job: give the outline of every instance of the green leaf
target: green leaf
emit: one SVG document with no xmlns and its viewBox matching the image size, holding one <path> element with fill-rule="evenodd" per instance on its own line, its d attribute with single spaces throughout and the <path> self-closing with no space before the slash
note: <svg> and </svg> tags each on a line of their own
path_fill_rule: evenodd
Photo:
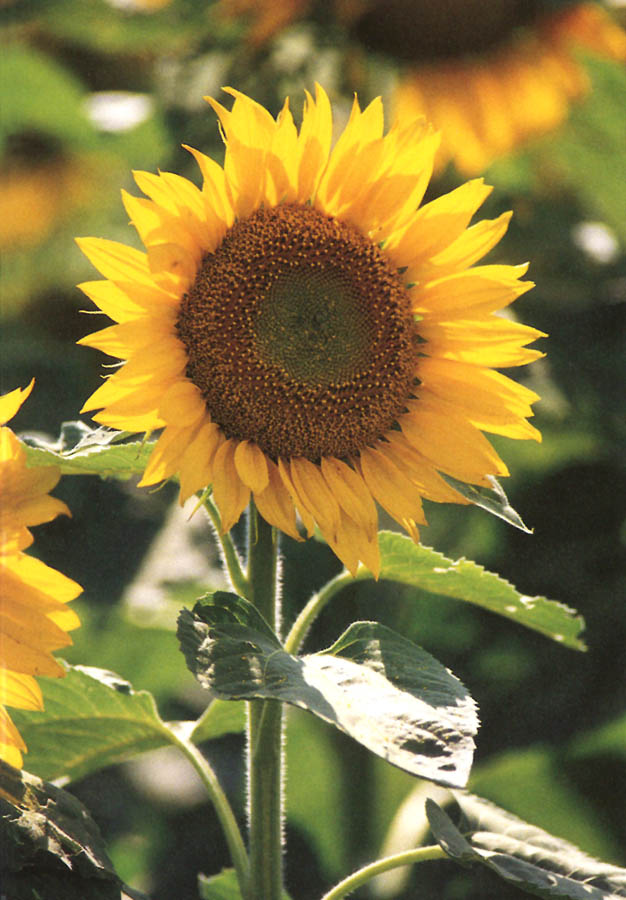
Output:
<svg viewBox="0 0 626 900">
<path fill-rule="evenodd" d="M 244 732 L 246 725 L 246 712 L 244 703 L 228 702 L 216 699 L 209 704 L 203 714 L 197 722 L 191 723 L 193 726 L 190 732 L 190 738 L 195 744 L 220 737 L 226 734 Z"/>
<path fill-rule="evenodd" d="M 470 772 L 474 747 L 473 737 L 478 727 L 475 703 L 459 680 L 425 651 L 378 623 L 353 623 L 331 648 L 323 652 L 299 657 L 289 654 L 252 604 L 233 594 L 217 592 L 200 600 L 191 612 L 183 610 L 179 618 L 178 636 L 188 665 L 201 684 L 222 699 L 274 699 L 304 708 L 353 737 L 367 748 L 405 771 L 449 786 L 464 785 Z"/>
<path fill-rule="evenodd" d="M 3 897 L 55 900 L 119 900 L 122 886 L 107 855 L 99 830 L 87 811 L 74 796 L 26 772 L 20 772 L 0 760 L 0 850 Z M 140 895 L 132 891 L 132 896 L 139 900 Z"/>
<path fill-rule="evenodd" d="M 122 433 L 103 428 L 93 428 L 81 422 L 67 422 L 62 425 L 60 437 L 54 443 L 33 435 L 25 434 L 21 436 L 26 444 L 27 464 L 31 466 L 55 465 L 60 467 L 62 475 L 98 475 L 103 478 L 109 477 L 126 480 L 133 476 L 143 474 L 155 442 L 141 441 L 118 442 L 127 436 Z"/>
<path fill-rule="evenodd" d="M 454 793 L 463 815 L 460 828 L 456 827 L 444 811 L 432 799 L 426 800 L 426 811 L 433 834 L 444 851 L 462 865 L 480 863 L 488 867 L 503 879 L 523 891 L 545 898 L 563 897 L 572 900 L 615 900 L 626 895 L 626 869 L 600 862 L 585 854 L 573 845 L 525 822 L 483 799 L 470 794 Z"/>
<path fill-rule="evenodd" d="M 198 885 L 200 900 L 243 900 L 239 887 L 235 871 L 234 869 L 226 869 L 217 875 L 208 877 L 202 874 L 198 875 Z"/>
<path fill-rule="evenodd" d="M 129 683 L 107 670 L 78 666 L 68 669 L 65 678 L 41 680 L 45 710 L 34 712 L 15 710 L 14 720 L 28 747 L 27 764 L 30 770 L 47 779 L 55 779 L 64 776 L 74 780 L 103 767 L 126 760 L 139 753 L 167 745 L 170 741 L 168 729 L 159 717 L 152 695 L 144 691 L 135 692 Z"/>
<path fill-rule="evenodd" d="M 28 747 L 26 760 L 29 770 L 46 779 L 56 779 L 62 776 L 75 780 L 106 766 L 122 762 L 144 752 L 170 745 L 176 731 L 196 742 L 220 736 L 231 731 L 241 731 L 243 726 L 243 713 L 241 709 L 228 709 L 226 704 L 214 703 L 198 722 L 165 723 L 159 717 L 153 697 L 146 691 L 134 691 L 130 684 L 113 673 L 100 669 L 79 666 L 67 667 L 67 675 L 60 679 L 41 679 L 45 710 L 33 712 L 15 709 L 12 716 Z"/>
<path fill-rule="evenodd" d="M 234 869 L 225 869 L 217 875 L 208 877 L 202 874 L 198 875 L 198 887 L 200 900 L 242 900 L 242 896 L 238 884 Z M 289 895 L 283 890 L 282 900 L 290 900 Z"/>
<path fill-rule="evenodd" d="M 463 559 L 452 561 L 436 551 L 413 543 L 409 537 L 392 532 L 381 532 L 379 538 L 381 557 L 380 578 L 399 582 L 435 594 L 451 597 L 471 603 L 513 620 L 573 649 L 584 650 L 586 646 L 579 636 L 584 627 L 584 620 L 565 605 L 542 597 L 529 597 L 521 594 L 510 583 L 473 562 Z M 360 580 L 372 578 L 371 573 L 362 567 L 356 576 Z"/>
<path fill-rule="evenodd" d="M 527 533 L 533 532 L 526 526 L 520 516 L 511 505 L 505 492 L 495 477 L 487 476 L 492 485 L 491 490 L 468 484 L 443 473 L 442 477 L 459 493 L 473 504 L 502 519 L 514 527 Z"/>
</svg>

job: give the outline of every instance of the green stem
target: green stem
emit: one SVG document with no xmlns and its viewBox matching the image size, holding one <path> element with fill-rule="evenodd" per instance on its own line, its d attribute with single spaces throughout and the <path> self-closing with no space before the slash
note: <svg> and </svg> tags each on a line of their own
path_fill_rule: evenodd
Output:
<svg viewBox="0 0 626 900">
<path fill-rule="evenodd" d="M 221 534 L 221 519 L 217 508 L 208 494 L 201 498 L 214 528 L 221 546 L 225 563 L 233 589 L 241 596 L 247 597 L 249 588 L 248 582 L 244 574 L 241 561 L 230 532 Z"/>
<path fill-rule="evenodd" d="M 191 741 L 172 730 L 168 728 L 168 735 L 171 742 L 180 749 L 194 767 L 202 781 L 213 804 L 222 827 L 236 873 L 241 893 L 245 896 L 248 889 L 249 875 L 249 860 L 241 833 L 231 807 L 224 793 L 215 773 L 209 763 L 200 751 Z"/>
<path fill-rule="evenodd" d="M 294 654 L 298 652 L 303 642 L 307 632 L 313 622 L 334 596 L 346 586 L 358 579 L 358 574 L 354 578 L 348 571 L 343 571 L 330 581 L 312 597 L 300 613 L 292 626 L 284 644 L 285 651 Z"/>
<path fill-rule="evenodd" d="M 256 700 L 248 702 L 248 802 L 250 837 L 250 869 L 249 900 L 281 900 L 283 879 L 282 864 L 283 789 L 282 778 L 283 753 L 282 748 L 282 704 L 275 701 Z M 250 506 L 248 543 L 248 598 L 277 633 L 279 629 L 277 582 L 277 533 L 257 512 L 252 502 Z"/>
<path fill-rule="evenodd" d="M 443 859 L 448 858 L 440 846 L 429 846 L 401 852 L 372 863 L 358 870 L 343 880 L 322 897 L 322 900 L 340 900 L 376 876 L 395 868 L 425 861 Z"/>
</svg>

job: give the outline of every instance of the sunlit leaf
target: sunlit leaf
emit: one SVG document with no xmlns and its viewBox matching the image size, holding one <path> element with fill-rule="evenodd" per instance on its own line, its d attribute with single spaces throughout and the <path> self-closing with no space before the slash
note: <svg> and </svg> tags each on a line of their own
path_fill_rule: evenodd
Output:
<svg viewBox="0 0 626 900">
<path fill-rule="evenodd" d="M 15 711 L 15 721 L 28 746 L 26 764 L 30 770 L 47 779 L 54 779 L 64 776 L 74 780 L 100 768 L 123 761 L 139 753 L 167 745 L 169 741 L 166 727 L 159 717 L 152 696 L 146 691 L 135 692 L 129 683 L 105 670 L 77 666 L 69 669 L 64 679 L 41 679 L 45 708 L 42 712 Z"/>
<path fill-rule="evenodd" d="M 586 648 L 580 636 L 584 626 L 583 618 L 564 605 L 541 596 L 531 597 L 523 595 L 504 579 L 471 561 L 463 559 L 452 561 L 436 551 L 413 543 L 407 536 L 390 532 L 380 532 L 381 565 L 380 578 L 399 582 L 435 594 L 447 596 L 468 602 L 514 620 L 570 648 L 582 650 Z M 372 578 L 368 570 L 361 568 L 356 577 L 361 580 Z"/>
<path fill-rule="evenodd" d="M 60 467 L 62 474 L 79 475 L 98 475 L 103 478 L 114 478 L 125 480 L 143 473 L 155 442 L 139 441 L 118 442 L 125 435 L 103 428 L 93 428 L 81 422 L 69 422 L 63 424 L 59 439 L 53 442 L 28 434 L 22 436 L 27 445 L 26 449 L 28 465 L 56 465 Z"/>
<path fill-rule="evenodd" d="M 179 618 L 179 637 L 188 665 L 201 684 L 222 699 L 274 699 L 304 708 L 353 737 L 367 748 L 405 771 L 447 785 L 465 785 L 471 766 L 474 747 L 473 737 L 478 727 L 475 703 L 459 680 L 425 651 L 379 623 L 363 622 L 353 623 L 334 645 L 324 652 L 298 657 L 288 654 L 252 604 L 233 594 L 217 592 L 196 603 L 193 613 L 183 609 Z"/>
<path fill-rule="evenodd" d="M 195 735 L 196 722 L 166 724 L 159 716 L 152 695 L 146 691 L 134 691 L 130 684 L 113 673 L 100 669 L 77 666 L 69 668 L 64 679 L 41 679 L 45 707 L 43 711 L 15 710 L 12 715 L 28 747 L 25 765 L 39 776 L 49 779 L 64 777 L 74 780 L 109 765 L 122 762 L 146 751 L 172 744 L 172 727 L 193 740 L 206 740 L 241 728 L 241 710 L 228 711 L 219 703 L 213 713 L 200 723 Z"/>
<path fill-rule="evenodd" d="M 527 823 L 483 799 L 470 794 L 459 793 L 455 795 L 462 812 L 462 820 L 458 828 L 444 811 L 432 800 L 426 800 L 426 809 L 432 832 L 443 850 L 453 859 L 463 865 L 482 863 L 506 881 L 523 891 L 545 898 L 568 898 L 572 900 L 614 900 L 626 896 L 626 869 L 600 862 L 585 854 L 572 844 Z"/>
</svg>

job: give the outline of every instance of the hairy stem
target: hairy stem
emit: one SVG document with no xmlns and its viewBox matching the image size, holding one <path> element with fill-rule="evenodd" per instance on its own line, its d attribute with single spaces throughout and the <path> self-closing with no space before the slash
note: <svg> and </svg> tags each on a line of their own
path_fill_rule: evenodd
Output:
<svg viewBox="0 0 626 900">
<path fill-rule="evenodd" d="M 222 549 L 223 559 L 234 591 L 241 596 L 248 597 L 248 582 L 243 570 L 241 560 L 229 531 L 222 535 L 220 515 L 210 496 L 207 494 L 202 498 L 202 502 L 206 509 Z"/>
<path fill-rule="evenodd" d="M 254 700 L 248 703 L 248 800 L 250 839 L 250 871 L 249 900 L 281 900 L 283 879 L 282 866 L 283 791 L 282 774 L 283 759 L 282 744 L 282 704 L 275 701 Z M 277 579 L 277 533 L 259 514 L 251 502 L 249 521 L 248 550 L 248 597 L 275 631 L 279 630 Z"/>
</svg>

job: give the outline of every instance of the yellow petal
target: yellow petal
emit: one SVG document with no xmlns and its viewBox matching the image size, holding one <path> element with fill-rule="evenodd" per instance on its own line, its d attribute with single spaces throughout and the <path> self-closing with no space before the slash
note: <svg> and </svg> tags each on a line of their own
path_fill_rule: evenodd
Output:
<svg viewBox="0 0 626 900">
<path fill-rule="evenodd" d="M 307 532 L 307 536 L 310 537 L 315 533 L 315 522 L 312 515 L 309 511 L 307 506 L 301 497 L 295 485 L 291 475 L 288 461 L 279 458 L 278 463 L 278 469 L 281 479 L 293 502 L 302 520 L 304 526 Z"/>
<path fill-rule="evenodd" d="M 246 486 L 255 493 L 263 493 L 269 482 L 268 466 L 266 456 L 257 445 L 247 440 L 238 441 L 234 454 L 234 460 L 238 475 Z"/>
<path fill-rule="evenodd" d="M 148 266 L 146 254 L 135 249 L 114 241 L 98 238 L 77 238 L 76 241 L 81 250 L 101 273 L 106 277 L 114 281 L 135 282 L 148 285 L 153 283 Z"/>
<path fill-rule="evenodd" d="M 284 484 L 276 465 L 271 459 L 266 459 L 268 478 L 268 483 L 264 490 L 254 494 L 254 500 L 260 514 L 266 521 L 294 539 L 298 541 L 302 540 L 296 526 L 294 504 L 288 491 Z"/>
<path fill-rule="evenodd" d="M 431 461 L 422 456 L 416 448 L 409 443 L 405 433 L 393 431 L 386 434 L 385 453 L 389 458 L 419 490 L 420 494 L 426 499 L 436 502 L 449 502 L 466 505 L 470 502 L 456 491 L 439 475 Z"/>
<path fill-rule="evenodd" d="M 502 309 L 535 285 L 531 282 L 523 282 L 519 280 L 527 270 L 527 265 L 519 266 L 505 266 L 487 265 L 435 279 L 414 289 L 414 309 L 426 319 L 434 315 L 439 319 L 468 318 Z"/>
<path fill-rule="evenodd" d="M 410 443 L 438 469 L 462 481 L 489 486 L 487 475 L 508 475 L 508 470 L 496 452 L 479 430 L 469 422 L 454 414 L 450 407 L 440 400 L 433 404 L 425 400 L 417 400 L 412 406 L 411 411 L 401 418 L 400 425 Z"/>
<path fill-rule="evenodd" d="M 156 443 L 138 486 L 147 486 L 158 483 L 174 475 L 180 467 L 181 459 L 188 444 L 193 438 L 197 432 L 197 424 L 180 428 L 173 425 L 167 426 Z"/>
<path fill-rule="evenodd" d="M 3 564 L 6 570 L 10 571 L 16 579 L 33 589 L 40 592 L 44 595 L 49 594 L 58 602 L 67 603 L 74 599 L 81 593 L 82 589 L 77 583 L 60 572 L 48 566 L 41 561 L 31 556 L 24 554 L 20 554 L 15 557 L 4 560 Z"/>
<path fill-rule="evenodd" d="M 133 300 L 128 294 L 121 290 L 119 286 L 109 281 L 100 280 L 81 283 L 77 287 L 85 293 L 99 308 L 106 315 L 118 323 L 126 322 L 139 317 L 144 313 L 144 309 Z"/>
<path fill-rule="evenodd" d="M 34 377 L 28 386 L 22 389 L 18 388 L 6 394 L 0 396 L 0 425 L 4 425 L 6 422 L 10 421 L 30 394 L 34 385 Z"/>
<path fill-rule="evenodd" d="M 424 319 L 419 326 L 421 335 L 427 342 L 429 356 L 485 367 L 508 367 L 526 364 L 544 355 L 541 351 L 526 349 L 525 345 L 547 335 L 539 331 L 501 317 L 488 316 L 467 321 L 455 320 L 438 324 Z"/>
<path fill-rule="evenodd" d="M 366 484 L 377 502 L 397 521 L 402 522 L 403 519 L 410 518 L 425 523 L 419 490 L 398 468 L 385 453 L 383 449 L 366 448 L 360 455 L 360 467 Z"/>
<path fill-rule="evenodd" d="M 26 751 L 26 746 L 20 734 L 4 708 L 0 704 L 0 758 L 17 768 L 21 768 L 22 762 L 20 750 Z"/>
<path fill-rule="evenodd" d="M 342 511 L 340 523 L 336 531 L 336 538 L 331 535 L 324 535 L 332 549 L 351 574 L 355 576 L 360 560 L 371 572 L 376 580 L 380 571 L 380 556 L 377 532 L 374 537 L 369 537 L 363 528 Z"/>
<path fill-rule="evenodd" d="M 320 179 L 328 161 L 332 137 L 332 113 L 328 96 L 320 85 L 316 84 L 316 96 L 315 101 L 307 90 L 301 126 L 298 138 L 299 159 L 298 169 L 297 201 L 305 203 L 315 195 Z"/>
<path fill-rule="evenodd" d="M 228 438 L 219 448 L 215 454 L 213 466 L 213 489 L 214 497 L 220 513 L 222 534 L 228 532 L 239 519 L 250 498 L 250 490 L 239 477 L 234 461 L 235 442 Z"/>
<path fill-rule="evenodd" d="M 0 616 L 0 629 L 4 649 L 5 641 L 12 641 L 30 649 L 47 653 L 71 645 L 72 641 L 67 632 L 60 628 L 47 616 L 31 616 L 24 621 L 24 617 L 20 615 L 20 608 L 11 604 Z M 7 666 L 9 666 L 9 661 L 7 657 Z"/>
<path fill-rule="evenodd" d="M 384 248 L 398 266 L 411 266 L 440 252 L 450 245 L 466 228 L 472 216 L 490 193 L 492 188 L 484 184 L 483 179 L 475 179 L 444 195 L 428 203 L 415 213 L 408 225 L 402 232 L 391 238 Z"/>
<path fill-rule="evenodd" d="M 38 710 L 43 709 L 43 700 L 40 687 L 36 680 L 31 676 L 17 673 L 0 668 L 0 705 L 23 709 Z"/>
<path fill-rule="evenodd" d="M 180 503 L 184 503 L 190 496 L 198 491 L 207 487 L 212 481 L 213 466 L 212 465 L 214 456 L 223 438 L 218 425 L 212 422 L 205 422 L 200 428 L 197 434 L 188 445 L 181 459 L 180 468 Z"/>
<path fill-rule="evenodd" d="M 373 539 L 377 532 L 377 514 L 376 507 L 370 492 L 362 478 L 358 473 L 344 462 L 333 457 L 323 457 L 321 461 L 321 470 L 325 480 L 337 501 L 347 515 L 364 529 L 369 540 Z"/>
<path fill-rule="evenodd" d="M 189 379 L 176 382 L 170 386 L 163 396 L 158 408 L 158 414 L 164 421 L 177 427 L 184 427 L 196 424 L 198 420 L 207 415 L 206 405 L 198 388 Z"/>
<path fill-rule="evenodd" d="M 338 505 L 322 475 L 320 468 L 307 459 L 300 457 L 291 458 L 290 470 L 293 483 L 302 502 L 313 517 L 323 529 L 333 532 L 339 521 L 340 514 Z"/>
<path fill-rule="evenodd" d="M 156 276 L 166 275 L 179 283 L 182 293 L 193 281 L 197 273 L 198 261 L 185 247 L 173 242 L 169 243 L 152 244 L 148 249 L 147 256 L 150 272 Z"/>
<path fill-rule="evenodd" d="M 15 639 L 9 635 L 3 635 L 2 643 L 3 665 L 8 668 L 18 673 L 29 674 L 35 676 L 61 677 L 66 673 L 59 663 L 54 659 L 50 653 L 32 647 L 25 643 Z"/>
</svg>

